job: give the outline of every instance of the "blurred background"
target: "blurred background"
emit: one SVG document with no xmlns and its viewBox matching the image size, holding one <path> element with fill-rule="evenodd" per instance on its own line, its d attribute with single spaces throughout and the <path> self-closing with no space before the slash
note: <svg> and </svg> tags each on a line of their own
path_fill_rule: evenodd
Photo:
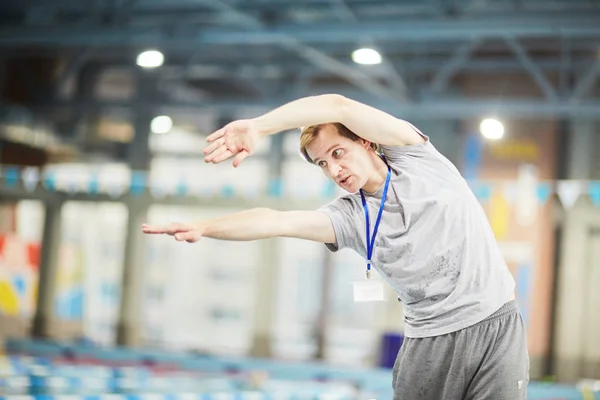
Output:
<svg viewBox="0 0 600 400">
<path fill-rule="evenodd" d="M 299 97 L 336 92 L 413 122 L 458 167 L 483 205 L 517 285 L 517 295 L 528 330 L 531 370 L 530 399 L 600 399 L 600 89 L 600 2 L 592 0 L 60 0 L 3 0 L 0 6 L 0 332 L 0 398 L 27 395 L 47 400 L 60 395 L 167 399 L 391 399 L 391 367 L 403 338 L 402 307 L 388 289 L 385 303 L 353 303 L 352 282 L 364 275 L 364 260 L 348 250 L 331 255 L 322 244 L 286 239 L 242 243 L 205 240 L 193 245 L 177 243 L 167 237 L 144 237 L 139 230 L 142 222 L 198 221 L 257 206 L 285 209 L 313 209 L 341 194 L 321 173 L 298 156 L 298 131 L 286 132 L 262 141 L 256 155 L 234 170 L 230 164 L 204 165 L 201 152 L 207 135 L 234 119 L 253 117 Z"/>
</svg>

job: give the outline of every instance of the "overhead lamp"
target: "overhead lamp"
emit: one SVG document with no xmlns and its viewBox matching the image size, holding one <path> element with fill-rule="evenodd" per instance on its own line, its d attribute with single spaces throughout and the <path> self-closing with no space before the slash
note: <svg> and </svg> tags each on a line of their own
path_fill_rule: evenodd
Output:
<svg viewBox="0 0 600 400">
<path fill-rule="evenodd" d="M 355 50 L 352 54 L 352 59 L 356 64 L 370 65 L 381 64 L 382 60 L 381 54 L 375 50 L 370 48 L 362 48 Z"/>
<path fill-rule="evenodd" d="M 144 68 L 154 68 L 162 66 L 164 62 L 164 55 L 160 51 L 154 50 L 148 50 L 141 53 L 137 56 L 137 65 Z"/>
<path fill-rule="evenodd" d="M 169 116 L 163 116 L 158 116 L 154 118 L 151 122 L 150 126 L 152 133 L 162 134 L 167 133 L 171 130 L 173 125 L 172 120 Z"/>
<path fill-rule="evenodd" d="M 480 125 L 480 131 L 483 136 L 488 139 L 492 140 L 496 140 L 501 139 L 504 135 L 504 126 L 499 120 L 491 118 L 483 119 Z"/>
</svg>

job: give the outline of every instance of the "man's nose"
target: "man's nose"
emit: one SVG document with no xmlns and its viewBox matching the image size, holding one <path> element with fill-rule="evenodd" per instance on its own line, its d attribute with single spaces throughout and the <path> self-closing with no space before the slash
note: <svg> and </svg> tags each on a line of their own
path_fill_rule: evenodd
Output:
<svg viewBox="0 0 600 400">
<path fill-rule="evenodd" d="M 335 178 L 340 173 L 341 169 L 338 164 L 332 163 L 330 163 L 329 166 L 330 175 Z"/>
</svg>

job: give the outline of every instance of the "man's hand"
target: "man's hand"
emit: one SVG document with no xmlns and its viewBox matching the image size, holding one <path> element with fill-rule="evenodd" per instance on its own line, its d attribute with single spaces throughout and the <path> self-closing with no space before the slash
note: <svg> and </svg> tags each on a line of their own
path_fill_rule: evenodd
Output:
<svg viewBox="0 0 600 400">
<path fill-rule="evenodd" d="M 259 139 L 259 131 L 255 121 L 247 119 L 234 121 L 230 123 L 208 136 L 206 140 L 210 143 L 203 151 L 205 155 L 205 162 L 219 163 L 235 155 L 233 163 L 234 168 L 238 166 L 244 159 L 253 154 L 257 140 Z"/>
<path fill-rule="evenodd" d="M 150 234 L 166 234 L 174 237 L 178 241 L 185 241 L 189 243 L 195 243 L 203 236 L 200 228 L 190 224 L 173 223 L 163 226 L 155 226 L 144 224 L 142 226 L 143 233 Z"/>
</svg>

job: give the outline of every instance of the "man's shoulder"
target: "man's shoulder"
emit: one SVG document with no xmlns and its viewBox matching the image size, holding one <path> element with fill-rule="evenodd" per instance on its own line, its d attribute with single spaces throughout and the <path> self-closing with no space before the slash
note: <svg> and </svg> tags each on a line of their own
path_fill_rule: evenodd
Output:
<svg viewBox="0 0 600 400">
<path fill-rule="evenodd" d="M 411 154 L 412 153 L 429 152 L 433 149 L 435 149 L 435 147 L 432 143 L 428 137 L 421 142 L 408 145 L 379 145 L 379 151 L 384 155 L 393 157 L 399 155 Z"/>
<path fill-rule="evenodd" d="M 340 194 L 335 197 L 328 202 L 322 205 L 319 209 L 325 211 L 338 211 L 343 212 L 351 210 L 355 208 L 361 204 L 360 196 L 359 191 L 355 193 L 348 193 Z"/>
<path fill-rule="evenodd" d="M 360 202 L 360 192 L 356 192 L 352 193 L 343 193 L 339 194 L 332 199 L 329 203 L 346 202 Z"/>
</svg>

